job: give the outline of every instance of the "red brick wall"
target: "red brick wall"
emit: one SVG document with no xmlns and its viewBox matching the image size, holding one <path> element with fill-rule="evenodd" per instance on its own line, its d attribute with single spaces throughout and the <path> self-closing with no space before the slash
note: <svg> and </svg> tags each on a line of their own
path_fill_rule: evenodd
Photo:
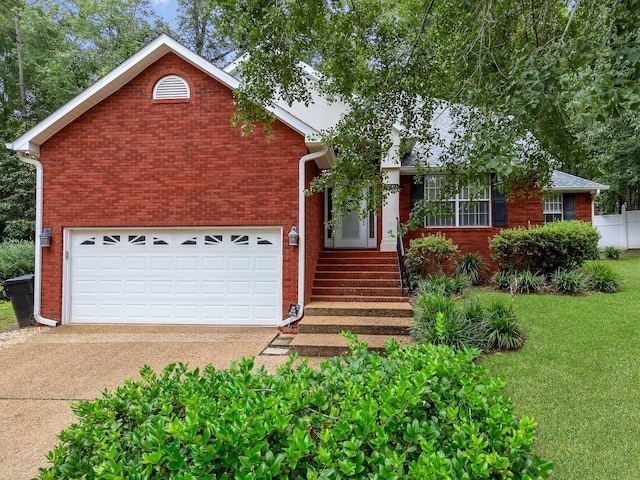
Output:
<svg viewBox="0 0 640 480">
<path fill-rule="evenodd" d="M 479 228 L 422 228 L 409 232 L 405 237 L 405 248 L 407 248 L 411 239 L 441 231 L 445 236 L 457 244 L 461 253 L 480 253 L 488 265 L 495 266 L 490 256 L 489 239 L 502 230 L 498 227 Z M 543 223 L 543 216 L 542 195 L 530 192 L 529 196 L 522 192 L 517 192 L 507 198 L 507 216 L 508 228 L 532 225 L 538 225 Z M 403 175 L 401 180 L 400 208 L 401 214 L 400 218 L 402 223 L 406 223 L 409 219 L 411 186 L 413 182 L 413 176 Z M 591 223 L 591 195 L 587 193 L 575 194 L 576 204 L 576 219 Z"/>
<path fill-rule="evenodd" d="M 278 121 L 273 126 L 274 140 L 268 143 L 259 132 L 247 138 L 241 138 L 239 129 L 229 126 L 233 110 L 232 91 L 173 54 L 167 54 L 118 91 L 94 107 L 43 144 L 41 148 L 41 160 L 44 166 L 44 225 L 53 229 L 52 247 L 43 251 L 43 279 L 42 314 L 51 318 L 60 318 L 62 290 L 62 233 L 64 227 L 191 226 L 265 225 L 282 227 L 285 239 L 291 227 L 298 224 L 298 161 L 307 152 L 303 137 Z M 189 101 L 152 101 L 151 96 L 154 83 L 166 74 L 178 74 L 188 81 L 192 95 Z M 283 309 L 297 301 L 297 272 L 298 250 L 284 241 L 283 246 Z"/>
</svg>

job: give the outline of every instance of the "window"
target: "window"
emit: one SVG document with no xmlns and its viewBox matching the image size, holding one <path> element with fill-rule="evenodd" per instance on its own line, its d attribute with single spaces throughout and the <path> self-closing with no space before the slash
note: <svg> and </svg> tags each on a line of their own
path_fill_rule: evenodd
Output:
<svg viewBox="0 0 640 480">
<path fill-rule="evenodd" d="M 156 100 L 179 99 L 190 99 L 190 90 L 187 82 L 181 77 L 174 75 L 169 75 L 160 79 L 155 85 L 153 91 L 153 99 Z"/>
<path fill-rule="evenodd" d="M 543 203 L 544 223 L 550 223 L 564 219 L 563 218 L 563 207 L 562 194 L 546 194 L 544 198 Z"/>
<path fill-rule="evenodd" d="M 544 223 L 550 223 L 561 220 L 576 220 L 576 196 L 572 193 L 546 193 L 543 201 Z"/>
<path fill-rule="evenodd" d="M 444 176 L 431 175 L 425 177 L 425 198 L 430 201 L 437 202 L 433 215 L 427 217 L 424 224 L 428 227 L 490 227 L 490 191 L 488 178 L 484 181 L 480 181 L 477 185 L 464 187 L 453 197 L 442 200 L 441 196 L 445 180 Z"/>
</svg>

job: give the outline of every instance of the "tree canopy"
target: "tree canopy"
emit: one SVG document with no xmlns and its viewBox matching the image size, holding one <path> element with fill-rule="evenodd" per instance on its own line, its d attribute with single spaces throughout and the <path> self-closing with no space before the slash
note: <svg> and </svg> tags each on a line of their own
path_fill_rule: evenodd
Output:
<svg viewBox="0 0 640 480">
<path fill-rule="evenodd" d="M 171 33 L 207 60 L 220 64 L 244 52 L 249 54 L 241 66 L 242 90 L 236 92 L 238 109 L 234 120 L 250 133 L 258 121 L 268 125 L 270 118 L 261 107 L 278 102 L 311 102 L 310 86 L 329 98 L 348 103 L 351 112 L 335 127 L 321 134 L 338 155 L 334 168 L 314 180 L 313 189 L 334 188 L 334 207 L 338 214 L 360 204 L 364 195 L 368 210 L 374 210 L 396 186 L 386 184 L 379 165 L 391 146 L 392 126 L 400 126 L 402 152 L 414 145 L 443 146 L 430 124 L 446 104 L 460 126 L 441 160 L 445 171 L 460 182 L 468 183 L 490 172 L 503 190 L 533 182 L 543 185 L 548 179 L 551 164 L 610 183 L 620 192 L 638 180 L 640 139 L 635 135 L 640 99 L 640 0 L 180 0 L 176 33 L 153 12 L 151 0 L 4 0 L 0 5 L 0 140 L 11 141 L 163 32 Z M 33 235 L 33 171 L 5 149 L 0 150 L 0 239 Z M 302 60 L 320 71 L 320 81 L 309 82 L 299 64 Z M 418 164 L 425 168 L 428 148 L 416 149 Z"/>
<path fill-rule="evenodd" d="M 497 185 L 504 190 L 533 183 L 546 184 L 553 164 L 575 165 L 584 151 L 577 140 L 575 126 L 577 119 L 597 122 L 638 108 L 640 60 L 640 2 L 636 0 L 295 0 L 211 0 L 221 12 L 216 32 L 247 48 L 249 56 L 240 68 L 243 79 L 238 118 L 246 124 L 265 119 L 255 115 L 254 104 L 269 105 L 277 100 L 309 102 L 309 85 L 328 96 L 350 104 L 350 113 L 333 129 L 324 133 L 325 140 L 340 152 L 334 169 L 315 183 L 317 190 L 331 184 L 339 194 L 333 205 L 346 209 L 362 196 L 363 184 L 378 186 L 369 190 L 376 198 L 368 198 L 368 206 L 375 207 L 382 201 L 387 190 L 375 159 L 389 149 L 392 125 L 399 125 L 404 143 L 438 144 L 429 123 L 441 101 L 447 101 L 460 128 L 442 161 L 445 170 L 467 184 L 482 174 L 495 173 Z M 299 65 L 301 61 L 313 64 L 323 75 L 318 83 L 308 83 Z"/>
</svg>

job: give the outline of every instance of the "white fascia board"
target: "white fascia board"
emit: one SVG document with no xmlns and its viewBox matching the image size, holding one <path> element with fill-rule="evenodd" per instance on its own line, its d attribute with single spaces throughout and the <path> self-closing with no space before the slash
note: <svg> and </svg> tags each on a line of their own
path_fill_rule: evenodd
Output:
<svg viewBox="0 0 640 480">
<path fill-rule="evenodd" d="M 610 189 L 610 185 L 601 185 L 597 187 L 593 186 L 577 187 L 547 187 L 542 190 L 558 193 L 585 193 L 583 192 L 595 193 L 599 191 L 604 191 Z"/>
<path fill-rule="evenodd" d="M 167 53 L 172 52 L 214 78 L 229 88 L 234 89 L 239 86 L 238 80 L 180 44 L 167 35 L 164 33 L 82 92 L 69 102 L 46 118 L 13 142 L 5 144 L 7 148 L 16 151 L 30 151 L 36 153 L 37 148 L 56 133 L 94 106 L 118 90 L 152 64 Z M 279 107 L 267 108 L 276 118 L 304 136 L 317 132 L 308 125 Z"/>
</svg>

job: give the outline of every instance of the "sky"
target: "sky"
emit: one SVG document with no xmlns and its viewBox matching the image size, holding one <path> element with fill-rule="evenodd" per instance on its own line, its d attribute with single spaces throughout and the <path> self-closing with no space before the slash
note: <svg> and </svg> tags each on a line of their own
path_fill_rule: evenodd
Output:
<svg viewBox="0 0 640 480">
<path fill-rule="evenodd" d="M 157 14 L 161 16 L 169 25 L 173 27 L 177 25 L 175 21 L 176 17 L 177 6 L 178 8 L 177 0 L 152 0 L 152 4 Z"/>
</svg>

